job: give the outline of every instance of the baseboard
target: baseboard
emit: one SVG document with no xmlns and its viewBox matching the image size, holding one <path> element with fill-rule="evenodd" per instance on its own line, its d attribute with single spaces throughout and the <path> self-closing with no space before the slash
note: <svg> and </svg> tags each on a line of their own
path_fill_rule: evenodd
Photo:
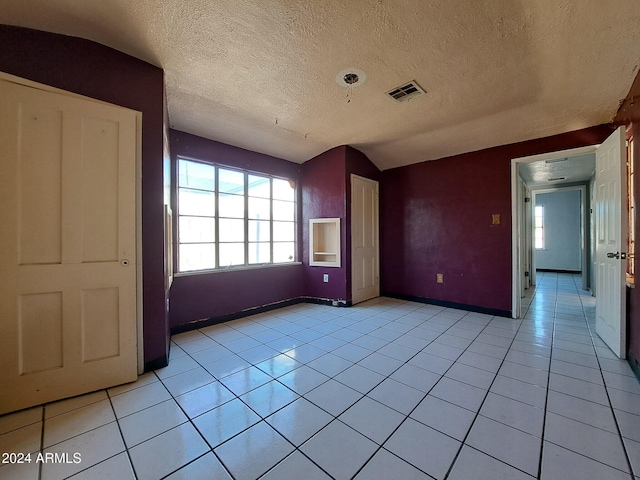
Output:
<svg viewBox="0 0 640 480">
<path fill-rule="evenodd" d="M 327 299 L 312 297 L 296 297 L 298 298 L 289 299 L 232 313 L 220 316 L 202 319 L 171 327 L 170 331 L 172 335 L 186 332 L 205 327 L 222 323 L 281 308 L 301 303 L 306 303 L 317 304 L 340 307 L 352 307 L 352 301 Z"/>
<path fill-rule="evenodd" d="M 387 292 L 383 292 L 381 296 L 427 304 L 435 305 L 450 308 L 465 310 L 473 312 L 509 318 L 512 318 L 512 312 L 509 310 L 504 310 L 464 304 L 453 302 L 445 301 L 423 297 L 409 295 L 397 294 Z"/>
<path fill-rule="evenodd" d="M 269 311 L 305 302 L 301 296 L 293 299 L 289 299 L 261 306 L 251 308 L 237 312 L 220 316 L 197 320 L 181 325 L 173 326 L 170 330 L 172 335 L 189 331 L 229 321 L 234 320 Z"/>
<path fill-rule="evenodd" d="M 149 372 L 158 369 L 166 367 L 169 363 L 167 356 L 163 356 L 152 360 L 146 361 L 144 365 L 144 373 Z"/>
<path fill-rule="evenodd" d="M 580 274 L 583 272 L 580 270 L 571 270 L 553 269 L 549 269 L 537 268 L 536 271 L 540 272 L 557 273 L 576 274 Z"/>
<path fill-rule="evenodd" d="M 171 327 L 171 335 L 187 332 L 193 330 L 234 320 L 300 303 L 306 303 L 348 308 L 352 306 L 352 300 L 338 300 L 314 297 L 299 297 L 236 312 L 230 314 L 193 321 L 185 324 Z M 495 309 L 446 301 L 415 296 L 389 293 L 384 291 L 381 296 L 440 306 L 448 308 L 454 308 L 479 313 L 502 317 L 511 318 L 512 312 L 508 310 Z M 156 361 L 145 363 L 145 371 L 148 371 L 148 364 L 156 365 Z M 159 360 L 157 369 L 167 365 L 160 362 Z"/>
<path fill-rule="evenodd" d="M 636 379 L 640 382 L 640 366 L 639 366 L 637 361 L 631 351 L 628 351 L 627 356 L 627 361 L 631 367 L 631 368 L 635 375 Z"/>
<path fill-rule="evenodd" d="M 302 297 L 302 301 L 305 303 L 317 304 L 338 307 L 352 307 L 352 301 L 348 300 L 337 300 L 321 298 L 313 297 Z"/>
</svg>

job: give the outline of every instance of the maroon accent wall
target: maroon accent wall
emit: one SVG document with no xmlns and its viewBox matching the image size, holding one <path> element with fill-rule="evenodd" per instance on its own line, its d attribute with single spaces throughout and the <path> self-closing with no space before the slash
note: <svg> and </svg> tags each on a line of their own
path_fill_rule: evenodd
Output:
<svg viewBox="0 0 640 480">
<path fill-rule="evenodd" d="M 217 272 L 175 276 L 170 292 L 170 323 L 172 327 L 203 319 L 220 317 L 241 311 L 303 296 L 302 264 L 255 269 L 223 271 Z M 178 156 L 245 169 L 261 173 L 289 178 L 299 182 L 301 166 L 292 162 L 235 147 L 171 129 L 170 138 L 173 185 L 177 185 L 176 170 Z M 173 191 L 173 211 L 177 212 L 175 193 Z M 298 203 L 298 218 L 300 218 L 300 197 Z M 177 223 L 177 214 L 173 221 Z M 173 230 L 177 232 L 177 224 Z"/>
<path fill-rule="evenodd" d="M 352 301 L 351 279 L 351 181 L 350 177 L 352 173 L 364 177 L 379 180 L 381 172 L 363 153 L 349 146 L 339 146 L 321 154 L 306 162 L 302 166 L 303 259 L 305 295 L 313 298 Z M 309 266 L 309 218 L 341 218 L 341 268 L 329 267 Z M 323 283 L 323 274 L 329 274 L 329 283 Z"/>
<path fill-rule="evenodd" d="M 620 107 L 614 120 L 614 125 L 627 125 L 627 134 L 631 133 L 634 139 L 634 155 L 632 160 L 635 172 L 640 172 L 640 73 L 638 73 L 625 99 Z M 635 288 L 629 289 L 628 335 L 628 349 L 636 362 L 640 362 L 640 282 L 637 278 L 640 274 L 639 252 L 636 246 L 636 271 Z M 640 219 L 638 213 L 640 194 L 640 182 L 636 173 L 636 179 L 634 183 L 633 197 L 636 205 L 635 232 L 636 245 L 640 236 Z"/>
<path fill-rule="evenodd" d="M 344 256 L 341 262 L 341 267 L 329 267 L 309 266 L 309 219 L 316 218 L 341 218 L 341 247 L 343 253 L 347 231 L 346 219 L 345 170 L 345 146 L 339 146 L 325 152 L 311 159 L 303 164 L 301 181 L 302 191 L 302 254 L 304 282 L 304 295 L 316 298 L 338 300 L 346 300 L 350 298 L 347 288 L 347 275 Z M 329 276 L 329 283 L 323 283 L 323 276 L 326 272 Z"/>
<path fill-rule="evenodd" d="M 381 285 L 383 293 L 420 297 L 502 311 L 511 311 L 511 204 L 510 159 L 600 143 L 612 132 L 610 126 L 597 126 L 560 135 L 518 143 L 392 169 L 382 172 L 381 191 Z M 501 214 L 501 225 L 492 225 L 492 214 Z M 436 284 L 436 273 L 444 273 L 444 284 Z"/>
<path fill-rule="evenodd" d="M 115 50 L 87 40 L 16 27 L 0 25 L 0 71 L 142 112 L 142 202 L 143 216 L 142 220 L 144 343 L 144 357 L 146 365 L 160 365 L 166 362 L 169 341 L 164 291 L 163 168 L 163 139 L 164 75 L 161 69 Z"/>
</svg>

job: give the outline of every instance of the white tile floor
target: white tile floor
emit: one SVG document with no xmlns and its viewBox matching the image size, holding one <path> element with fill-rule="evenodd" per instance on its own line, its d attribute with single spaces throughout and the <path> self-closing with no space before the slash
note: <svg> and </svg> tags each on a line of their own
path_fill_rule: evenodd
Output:
<svg viewBox="0 0 640 480">
<path fill-rule="evenodd" d="M 127 479 L 329 479 L 545 479 L 634 479 L 632 468 L 640 475 L 640 387 L 627 363 L 617 359 L 593 332 L 594 299 L 576 287 L 580 277 L 543 273 L 534 297 L 526 298 L 527 312 L 523 320 L 514 320 L 427 305 L 382 298 L 348 309 L 311 305 L 299 305 L 174 336 L 169 367 L 144 375 L 135 383 L 0 417 L 0 452 L 31 452 L 80 454 L 81 462 L 10 465 L 0 466 L 1 479 Z"/>
</svg>

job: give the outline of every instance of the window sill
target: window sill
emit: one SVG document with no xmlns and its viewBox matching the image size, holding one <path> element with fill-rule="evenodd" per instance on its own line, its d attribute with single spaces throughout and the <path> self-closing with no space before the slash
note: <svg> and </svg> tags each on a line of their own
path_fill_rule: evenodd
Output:
<svg viewBox="0 0 640 480">
<path fill-rule="evenodd" d="M 174 277 L 184 277 L 196 275 L 201 275 L 216 274 L 240 271 L 246 271 L 263 269 L 287 267 L 287 266 L 302 265 L 302 262 L 290 262 L 286 263 L 266 264 L 241 266 L 225 268 L 179 272 L 174 273 Z"/>
</svg>

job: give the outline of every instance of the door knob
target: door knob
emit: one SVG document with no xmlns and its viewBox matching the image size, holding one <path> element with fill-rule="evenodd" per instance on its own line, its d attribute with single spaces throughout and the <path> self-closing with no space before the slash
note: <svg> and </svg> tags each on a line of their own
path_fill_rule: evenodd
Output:
<svg viewBox="0 0 640 480">
<path fill-rule="evenodd" d="M 624 259 L 626 259 L 626 255 L 628 255 L 624 252 L 616 252 L 614 253 L 611 252 L 607 253 L 607 258 Z"/>
</svg>

